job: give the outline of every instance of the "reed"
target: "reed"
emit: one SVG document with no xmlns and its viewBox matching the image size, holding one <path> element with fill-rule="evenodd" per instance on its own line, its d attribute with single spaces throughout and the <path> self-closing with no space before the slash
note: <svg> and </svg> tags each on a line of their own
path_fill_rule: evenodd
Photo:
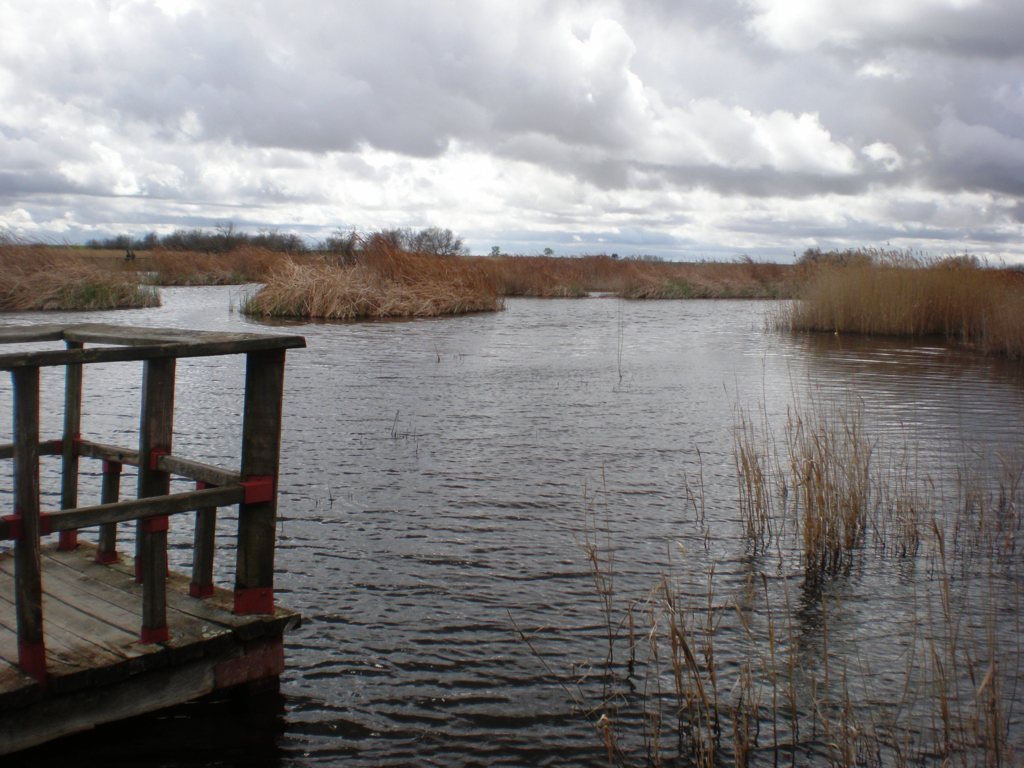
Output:
<svg viewBox="0 0 1024 768">
<path fill-rule="evenodd" d="M 65 310 L 78 311 L 149 307 L 159 306 L 159 296 L 155 289 L 140 285 L 135 275 L 115 271 L 97 265 L 95 261 L 66 250 L 8 241 L 0 241 L 0 311 Z"/>
<path fill-rule="evenodd" d="M 598 545 L 593 499 L 588 496 L 584 551 L 595 580 L 607 648 L 602 661 L 563 685 L 595 723 L 609 765 L 790 766 L 1016 765 L 1021 758 L 1018 684 L 1024 653 L 1019 617 L 1022 601 L 1018 572 L 1024 468 L 1008 460 L 973 469 L 959 467 L 937 479 L 919 476 L 913 445 L 890 446 L 868 438 L 863 407 L 855 400 L 828 409 L 812 398 L 789 409 L 785 439 L 776 444 L 768 430 L 739 411 L 735 466 L 740 496 L 772 517 L 771 537 L 755 526 L 746 530 L 757 546 L 745 587 L 733 587 L 721 598 L 715 561 L 705 566 L 703 586 L 692 564 L 697 553 L 685 553 L 689 566 L 680 572 L 673 563 L 642 600 L 618 596 L 611 575 L 615 542 L 605 534 Z M 852 625 L 845 602 L 855 559 L 879 558 L 875 565 L 918 563 L 928 574 L 892 615 L 879 614 L 887 624 L 903 624 L 906 639 L 891 649 L 862 651 L 874 630 Z M 687 485 L 687 505 L 699 510 L 721 507 L 723 500 L 704 500 L 704 487 Z M 801 551 L 802 581 L 789 572 L 792 551 Z M 764 539 L 777 543 L 777 563 L 763 544 Z M 745 475 L 757 476 L 759 491 L 750 491 Z M 790 516 L 799 523 L 791 530 L 780 521 Z M 613 506 L 604 493 L 606 517 Z"/>
<path fill-rule="evenodd" d="M 983 268 L 961 260 L 930 262 L 908 255 L 901 258 L 868 253 L 862 258 L 803 266 L 804 282 L 797 301 L 781 312 L 775 322 L 778 328 L 795 331 L 819 331 L 918 338 L 937 337 L 988 353 L 1019 357 L 1024 353 L 1024 273 L 1012 270 Z"/>
<path fill-rule="evenodd" d="M 150 282 L 161 285 L 228 285 L 264 282 L 272 272 L 291 260 L 287 254 L 258 247 L 245 246 L 221 253 L 204 253 L 189 251 L 153 250 L 148 256 L 131 263 L 131 268 L 145 271 Z"/>
<path fill-rule="evenodd" d="M 594 293 L 606 293 L 633 299 L 739 298 L 778 298 L 794 295 L 796 270 L 790 265 L 758 263 L 748 259 L 732 263 L 697 262 L 685 263 L 635 259 L 617 259 L 603 254 L 571 258 L 515 256 L 480 257 L 476 260 L 491 276 L 502 295 L 552 298 L 582 297 Z"/>
<path fill-rule="evenodd" d="M 266 285 L 242 304 L 241 311 L 245 314 L 268 317 L 299 317 L 350 320 L 366 318 L 429 317 L 500 310 L 503 302 L 490 278 L 472 262 L 459 257 L 426 255 L 406 252 L 377 237 L 366 244 L 354 265 L 340 265 L 324 260 L 304 262 L 285 261 L 273 268 L 266 278 Z"/>
</svg>

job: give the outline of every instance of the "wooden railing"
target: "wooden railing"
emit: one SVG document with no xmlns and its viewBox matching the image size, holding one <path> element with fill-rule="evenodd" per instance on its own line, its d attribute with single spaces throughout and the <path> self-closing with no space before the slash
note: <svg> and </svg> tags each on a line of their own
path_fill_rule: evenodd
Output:
<svg viewBox="0 0 1024 768">
<path fill-rule="evenodd" d="M 0 459 L 13 459 L 14 511 L 0 518 L 0 539 L 13 540 L 19 664 L 25 672 L 44 682 L 46 673 L 42 596 L 40 536 L 58 532 L 58 549 L 75 549 L 79 529 L 99 526 L 96 560 L 104 564 L 116 560 L 117 524 L 136 520 L 135 575 L 143 590 L 140 643 L 158 643 L 169 639 L 166 615 L 167 539 L 170 515 L 196 512 L 191 595 L 202 598 L 213 593 L 216 509 L 224 506 L 239 505 L 233 611 L 240 614 L 274 613 L 273 579 L 277 485 L 280 450 L 285 350 L 306 346 L 302 336 L 220 333 L 84 324 L 0 328 L 0 343 L 62 341 L 65 348 L 0 355 L 0 369 L 12 373 L 14 443 L 0 446 Z M 229 470 L 175 455 L 172 451 L 176 359 L 182 357 L 246 354 L 240 469 Z M 141 360 L 143 367 L 139 437 L 137 447 L 112 446 L 87 440 L 81 436 L 83 366 L 90 363 Z M 65 366 L 63 435 L 60 439 L 40 440 L 40 367 Z M 43 455 L 61 456 L 61 510 L 41 510 L 39 459 Z M 89 506 L 78 505 L 78 471 L 81 458 L 103 461 L 101 504 Z M 126 465 L 138 467 L 137 499 L 119 501 L 121 468 Z M 171 475 L 195 480 L 194 491 L 170 494 Z"/>
</svg>

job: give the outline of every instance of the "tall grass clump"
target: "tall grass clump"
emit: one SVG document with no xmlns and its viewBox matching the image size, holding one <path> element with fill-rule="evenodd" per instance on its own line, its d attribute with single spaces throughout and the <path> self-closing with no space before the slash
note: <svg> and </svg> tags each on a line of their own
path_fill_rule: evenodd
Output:
<svg viewBox="0 0 1024 768">
<path fill-rule="evenodd" d="M 471 261 L 455 256 L 440 256 L 406 252 L 381 238 L 372 238 L 359 252 L 353 264 L 340 264 L 327 260 L 304 262 L 285 261 L 267 274 L 265 286 L 243 303 L 242 312 L 249 315 L 269 317 L 299 317 L 348 320 L 368 318 L 429 317 L 502 309 L 502 301 L 491 278 Z"/>
<path fill-rule="evenodd" d="M 780 328 L 796 331 L 819 331 L 918 338 L 937 337 L 987 353 L 1018 357 L 1024 354 L 1024 274 L 1013 270 L 984 268 L 967 259 L 929 261 L 903 252 L 858 252 L 861 258 L 820 259 L 804 264 L 804 283 L 796 301 L 776 319 Z"/>
<path fill-rule="evenodd" d="M 100 310 L 159 306 L 159 295 L 154 288 L 140 285 L 135 275 L 101 267 L 92 260 L 45 246 L 39 246 L 8 241 L 0 243 L 0 311 L 65 310 Z"/>
</svg>

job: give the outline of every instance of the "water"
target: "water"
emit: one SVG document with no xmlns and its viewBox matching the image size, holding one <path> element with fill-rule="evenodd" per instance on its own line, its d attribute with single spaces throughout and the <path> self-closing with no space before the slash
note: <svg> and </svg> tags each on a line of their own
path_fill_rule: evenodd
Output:
<svg viewBox="0 0 1024 768">
<path fill-rule="evenodd" d="M 788 600 L 790 640 L 812 656 L 824 638 L 864 666 L 881 667 L 872 696 L 898 698 L 907 651 L 936 617 L 908 610 L 909 598 L 932 591 L 939 573 L 932 547 L 915 558 L 859 557 L 841 579 L 808 586 L 791 542 L 752 551 L 736 501 L 733 429 L 738 408 L 745 408 L 781 438 L 788 405 L 805 400 L 858 407 L 879 445 L 912 446 L 913 472 L 942 487 L 955 466 L 1008 467 L 1020 459 L 1024 403 L 1021 366 L 938 347 L 831 337 L 790 337 L 764 331 L 768 302 L 658 302 L 509 300 L 506 312 L 430 321 L 263 326 L 231 312 L 240 288 L 165 289 L 159 309 L 82 315 L 6 315 L 0 323 L 80 321 L 304 334 L 309 348 L 288 352 L 276 584 L 280 601 L 304 614 L 303 626 L 288 636 L 282 698 L 242 715 L 225 702 L 146 719 L 140 729 L 111 729 L 45 750 L 47 757 L 73 754 L 78 763 L 175 766 L 250 765 L 599 765 L 607 762 L 600 737 L 574 697 L 596 705 L 604 688 L 605 622 L 585 547 L 597 543 L 602 559 L 613 551 L 615 616 L 668 577 L 683 603 L 703 604 L 712 567 L 721 658 L 752 658 L 734 614 L 738 604 L 761 626 L 768 616 L 751 585 L 763 583 L 776 607 Z M 230 465 L 237 460 L 242 360 L 179 360 L 174 448 L 192 458 Z M 94 440 L 132 445 L 137 424 L 138 365 L 89 367 L 83 433 Z M 1021 554 L 1014 550 L 983 570 L 998 642 L 1013 647 L 1020 600 Z M 44 434 L 59 435 L 59 371 L 44 377 Z M 218 576 L 231 585 L 231 517 L 222 518 Z M 171 557 L 179 565 L 188 562 L 188 522 L 178 520 Z M 981 572 L 966 545 L 956 561 L 964 578 Z M 1021 693 L 1005 692 L 1018 744 Z M 967 626 L 981 625 L 988 614 L 980 607 L 961 613 Z M 737 660 L 722 667 L 723 680 L 736 677 Z M 2 382 L 0 396 L 9 409 L 10 384 Z M 706 505 L 703 518 L 696 503 L 701 484 Z"/>
</svg>

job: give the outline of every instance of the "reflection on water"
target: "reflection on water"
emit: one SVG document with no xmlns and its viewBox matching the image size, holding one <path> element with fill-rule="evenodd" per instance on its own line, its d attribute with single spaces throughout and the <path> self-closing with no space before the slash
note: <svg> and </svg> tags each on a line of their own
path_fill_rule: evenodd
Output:
<svg viewBox="0 0 1024 768">
<path fill-rule="evenodd" d="M 698 302 L 543 301 L 523 299 L 499 314 L 401 323 L 289 324 L 286 331 L 306 335 L 309 349 L 288 354 L 277 577 L 281 601 L 304 614 L 304 625 L 289 637 L 281 725 L 245 721 L 267 741 L 260 748 L 266 765 L 604 764 L 604 752 L 593 729 L 546 667 L 565 676 L 605 657 L 601 610 L 582 548 L 590 518 L 614 548 L 615 600 L 643 600 L 667 569 L 684 597 L 704 601 L 709 569 L 715 568 L 715 600 L 726 606 L 748 600 L 756 619 L 759 589 L 789 602 L 807 655 L 820 650 L 826 623 L 833 642 L 884 663 L 901 655 L 920 618 L 907 609 L 908 600 L 934 572 L 935 562 L 861 563 L 829 584 L 805 585 L 799 575 L 799 557 L 789 552 L 751 553 L 736 504 L 732 427 L 737 404 L 753 408 L 780 433 L 793 399 L 861 403 L 872 430 L 914 446 L 914 462 L 938 476 L 953 458 L 1019 457 L 1024 411 L 1020 366 L 938 348 L 824 336 L 787 337 L 763 331 L 766 302 Z M 175 445 L 196 459 L 227 463 L 237 456 L 240 361 L 180 361 Z M 237 288 L 166 289 L 162 309 L 89 315 L 88 321 L 254 331 L 252 323 L 228 310 Z M 122 366 L 88 369 L 85 434 L 105 442 L 131 441 L 136 427 L 138 374 Z M 235 760 L 235 746 L 156 759 L 146 746 L 137 746 L 135 765 L 220 765 Z M 223 515 L 219 573 L 230 579 L 231 515 Z M 703 521 L 687 497 L 700 477 L 707 505 Z M 171 560 L 187 558 L 188 533 L 182 520 Z M 721 643 L 742 643 L 740 628 L 726 626 Z M 4 316 L 5 323 L 82 317 Z M 60 377 L 46 383 L 51 403 L 59 403 Z M 1019 556 L 1006 577 L 1019 595 Z M 3 381 L 0 396 L 8 408 L 10 386 Z M 201 717 L 192 738 L 207 738 Z M 531 638 L 532 651 L 518 636 L 517 627 Z"/>
</svg>

